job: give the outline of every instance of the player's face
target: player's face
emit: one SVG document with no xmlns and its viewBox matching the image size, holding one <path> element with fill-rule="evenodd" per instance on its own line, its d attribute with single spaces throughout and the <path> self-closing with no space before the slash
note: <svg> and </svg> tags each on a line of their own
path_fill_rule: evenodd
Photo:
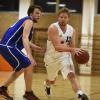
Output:
<svg viewBox="0 0 100 100">
<path fill-rule="evenodd" d="M 42 14 L 42 12 L 37 8 L 35 8 L 33 13 L 32 14 L 33 21 L 37 23 L 40 18 Z"/>
<path fill-rule="evenodd" d="M 66 26 L 67 22 L 68 24 L 69 18 L 69 17 L 67 13 L 60 13 L 58 16 L 58 21 L 61 26 Z"/>
</svg>

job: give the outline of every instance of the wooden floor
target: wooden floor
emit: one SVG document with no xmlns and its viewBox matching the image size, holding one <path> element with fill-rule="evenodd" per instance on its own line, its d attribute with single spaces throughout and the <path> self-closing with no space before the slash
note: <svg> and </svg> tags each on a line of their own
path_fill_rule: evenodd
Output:
<svg viewBox="0 0 100 100">
<path fill-rule="evenodd" d="M 42 100 L 77 100 L 76 98 L 76 94 L 74 93 L 68 80 L 64 81 L 61 75 L 59 75 L 57 80 L 55 84 L 52 88 L 52 96 L 51 98 L 47 98 L 44 91 L 43 83 L 45 78 L 46 78 L 46 74 L 40 73 L 34 73 L 33 76 L 33 89 L 36 95 Z M 79 81 L 82 89 L 89 97 L 89 100 L 100 100 L 100 76 L 78 76 Z M 11 94 L 14 98 L 14 100 L 23 100 L 22 95 L 24 94 L 25 86 L 23 77 L 23 73 L 14 83 L 10 85 L 9 90 L 10 96 Z M 0 83 L 1 85 L 3 81 L 6 80 L 6 79 L 10 73 L 8 72 L 0 72 Z M 0 99 L 0 100 L 4 100 L 1 96 Z"/>
</svg>

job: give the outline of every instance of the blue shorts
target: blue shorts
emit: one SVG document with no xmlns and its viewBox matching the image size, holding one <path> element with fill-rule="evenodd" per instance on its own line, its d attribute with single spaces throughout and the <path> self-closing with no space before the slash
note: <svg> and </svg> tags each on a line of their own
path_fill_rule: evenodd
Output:
<svg viewBox="0 0 100 100">
<path fill-rule="evenodd" d="M 12 67 L 15 71 L 19 71 L 24 68 L 28 67 L 31 63 L 27 56 L 20 50 L 16 47 L 4 45 L 5 44 L 0 44 L 0 53 L 4 58 Z"/>
</svg>

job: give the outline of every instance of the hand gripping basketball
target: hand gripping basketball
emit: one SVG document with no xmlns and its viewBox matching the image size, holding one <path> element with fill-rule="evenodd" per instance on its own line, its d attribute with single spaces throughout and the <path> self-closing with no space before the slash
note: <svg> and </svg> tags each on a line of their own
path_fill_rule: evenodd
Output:
<svg viewBox="0 0 100 100">
<path fill-rule="evenodd" d="M 84 50 L 83 49 L 81 54 L 80 52 L 77 56 L 77 54 L 74 55 L 75 61 L 79 64 L 86 64 L 89 60 L 89 55 L 88 51 Z"/>
</svg>

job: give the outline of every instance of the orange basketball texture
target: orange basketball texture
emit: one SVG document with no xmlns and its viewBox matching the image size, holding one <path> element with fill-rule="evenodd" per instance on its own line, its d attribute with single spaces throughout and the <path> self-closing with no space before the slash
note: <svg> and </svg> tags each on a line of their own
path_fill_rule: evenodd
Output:
<svg viewBox="0 0 100 100">
<path fill-rule="evenodd" d="M 78 64 L 86 64 L 89 60 L 89 55 L 88 51 L 84 50 L 82 51 L 85 51 L 78 55 L 75 54 L 74 56 L 75 60 Z"/>
</svg>

